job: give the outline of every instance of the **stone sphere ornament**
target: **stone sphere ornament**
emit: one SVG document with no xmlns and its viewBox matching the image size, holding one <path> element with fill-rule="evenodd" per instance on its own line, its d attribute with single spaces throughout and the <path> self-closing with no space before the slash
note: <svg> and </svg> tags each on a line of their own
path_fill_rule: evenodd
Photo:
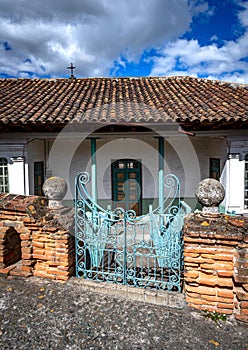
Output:
<svg viewBox="0 0 248 350">
<path fill-rule="evenodd" d="M 45 180 L 45 181 L 42 188 L 45 195 L 48 199 L 49 201 L 48 205 L 50 209 L 59 209 L 63 207 L 62 201 L 67 191 L 67 185 L 64 179 L 56 176 L 54 176 Z"/>
<path fill-rule="evenodd" d="M 225 191 L 223 185 L 217 180 L 212 178 L 208 178 L 203 180 L 198 184 L 198 185 L 196 189 L 196 196 L 199 202 L 203 205 L 202 212 L 206 214 L 215 214 L 219 213 L 218 207 L 219 205 L 223 200 L 225 196 Z"/>
</svg>

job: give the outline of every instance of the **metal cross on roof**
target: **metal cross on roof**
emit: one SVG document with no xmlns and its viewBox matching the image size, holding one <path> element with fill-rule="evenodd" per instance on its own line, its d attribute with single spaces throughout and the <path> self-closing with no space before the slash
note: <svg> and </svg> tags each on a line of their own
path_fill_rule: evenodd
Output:
<svg viewBox="0 0 248 350">
<path fill-rule="evenodd" d="M 70 66 L 69 66 L 66 68 L 71 70 L 71 74 L 70 78 L 75 78 L 74 74 L 73 76 L 73 70 L 77 67 L 73 66 L 73 63 L 71 63 Z"/>
</svg>

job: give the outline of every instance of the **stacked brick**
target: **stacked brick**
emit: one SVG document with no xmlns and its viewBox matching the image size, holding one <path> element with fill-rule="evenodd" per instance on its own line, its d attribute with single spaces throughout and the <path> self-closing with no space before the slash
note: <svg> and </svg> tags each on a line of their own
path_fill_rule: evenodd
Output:
<svg viewBox="0 0 248 350">
<path fill-rule="evenodd" d="M 33 256 L 36 260 L 35 270 L 33 273 L 35 276 L 53 278 L 53 279 L 66 280 L 72 275 L 74 274 L 75 264 L 75 245 L 73 237 L 68 231 L 54 227 L 45 227 L 40 230 L 33 233 Z"/>
<path fill-rule="evenodd" d="M 0 272 L 23 276 L 38 276 L 51 278 L 59 280 L 66 280 L 74 274 L 75 263 L 74 238 L 70 233 L 58 224 L 56 216 L 49 211 L 46 198 L 31 196 L 15 196 L 7 194 L 0 194 Z M 21 264 L 8 268 L 8 266 L 18 261 L 21 260 Z"/>
<path fill-rule="evenodd" d="M 26 209 L 30 204 L 36 202 L 37 197 L 33 198 L 19 195 L 19 196 L 7 194 L 0 194 L 0 240 L 1 244 L 0 255 L 0 262 L 1 260 L 0 268 L 2 273 L 9 273 L 17 266 L 12 266 L 22 259 L 22 249 L 21 234 L 28 232 L 24 225 L 25 220 L 28 215 Z M 19 269 L 19 273 L 22 273 L 21 269 Z"/>
<path fill-rule="evenodd" d="M 184 235 L 184 254 L 185 276 L 185 286 L 186 300 L 188 304 L 196 308 L 203 310 L 213 311 L 230 315 L 234 314 L 237 320 L 248 322 L 248 219 L 241 217 L 234 217 L 221 215 L 216 217 L 211 216 L 207 217 L 200 214 L 193 214 L 185 220 Z"/>
<path fill-rule="evenodd" d="M 34 218 L 28 217 L 24 217 L 23 222 L 24 228 L 20 234 L 22 251 L 22 265 L 21 270 L 23 275 L 30 276 L 31 276 L 35 267 L 36 261 L 33 257 L 33 243 L 32 239 L 33 233 L 36 229 L 39 229 L 40 225 L 41 225 L 38 220 L 38 223 Z M 17 275 L 19 271 L 15 271 Z"/>
<path fill-rule="evenodd" d="M 238 303 L 239 312 L 236 316 L 237 320 L 248 322 L 248 229 L 246 225 L 246 232 L 243 243 L 239 245 L 239 248 L 235 251 L 234 258 L 234 279 L 236 287 L 236 295 Z"/>
</svg>

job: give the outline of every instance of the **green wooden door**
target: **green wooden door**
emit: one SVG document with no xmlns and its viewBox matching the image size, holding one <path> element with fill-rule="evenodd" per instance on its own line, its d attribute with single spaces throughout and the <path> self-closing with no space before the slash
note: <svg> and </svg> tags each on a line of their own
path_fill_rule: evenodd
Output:
<svg viewBox="0 0 248 350">
<path fill-rule="evenodd" d="M 138 160 L 123 159 L 112 162 L 112 195 L 115 208 L 117 207 L 121 207 L 125 210 L 129 210 L 131 209 L 135 211 L 137 215 L 140 215 L 142 210 L 141 206 L 142 202 L 142 194 L 141 171 L 141 164 Z"/>
</svg>

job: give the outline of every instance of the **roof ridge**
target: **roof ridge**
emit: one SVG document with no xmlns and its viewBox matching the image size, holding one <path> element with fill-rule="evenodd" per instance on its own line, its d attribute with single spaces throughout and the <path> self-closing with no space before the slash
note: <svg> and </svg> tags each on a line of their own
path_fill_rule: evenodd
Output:
<svg viewBox="0 0 248 350">
<path fill-rule="evenodd" d="M 169 76 L 143 76 L 137 77 L 133 76 L 113 77 L 82 77 L 71 79 L 66 77 L 64 78 L 59 77 L 59 78 L 52 77 L 48 78 L 23 78 L 19 77 L 15 78 L 16 77 L 10 78 L 1 78 L 0 76 L 0 81 L 6 81 L 4 80 L 15 81 L 52 81 L 56 82 L 57 81 L 61 81 L 76 82 L 86 80 L 108 80 L 112 81 L 125 80 L 177 80 L 183 80 L 187 81 L 188 80 L 203 81 L 222 85 L 225 84 L 235 87 L 248 87 L 248 83 L 231 82 L 229 81 L 214 79 L 208 78 L 198 77 L 187 75 L 171 75 Z"/>
</svg>

